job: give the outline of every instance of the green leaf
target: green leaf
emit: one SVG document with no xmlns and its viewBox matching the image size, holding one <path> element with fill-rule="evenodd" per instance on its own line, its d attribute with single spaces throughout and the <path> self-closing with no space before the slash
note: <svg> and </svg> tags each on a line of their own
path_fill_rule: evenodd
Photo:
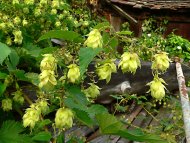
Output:
<svg viewBox="0 0 190 143">
<path fill-rule="evenodd" d="M 106 109 L 104 106 L 98 104 L 94 104 L 88 108 L 88 113 L 90 114 L 91 118 L 94 118 L 96 114 L 99 114 L 108 113 L 107 107 Z"/>
<path fill-rule="evenodd" d="M 97 114 L 96 118 L 100 127 L 101 132 L 104 134 L 108 134 L 117 133 L 120 129 L 124 129 L 124 124 L 122 124 L 119 120 L 118 122 L 117 118 L 112 115 L 107 113 L 108 114 Z"/>
<path fill-rule="evenodd" d="M 8 74 L 0 72 L 0 79 L 5 79 L 6 78 Z"/>
<path fill-rule="evenodd" d="M 7 45 L 0 42 L 0 52 L 1 50 L 0 55 L 0 64 L 2 65 L 3 62 L 8 56 L 11 52 L 11 50 Z"/>
<path fill-rule="evenodd" d="M 90 127 L 92 127 L 94 123 L 92 119 L 90 117 L 88 113 L 82 110 L 77 109 L 73 109 L 74 112 L 75 110 L 75 114 L 76 116 L 81 122 Z"/>
<path fill-rule="evenodd" d="M 109 41 L 109 46 L 113 47 L 111 48 L 116 48 L 118 44 L 118 39 L 116 38 L 111 38 L 110 43 Z"/>
<path fill-rule="evenodd" d="M 101 23 L 100 23 L 93 28 L 96 29 L 97 29 L 102 31 L 108 28 L 109 26 L 110 28 L 110 23 L 108 22 L 103 22 Z"/>
<path fill-rule="evenodd" d="M 0 143 L 32 143 L 32 142 L 31 138 L 27 135 L 23 134 L 21 134 L 25 129 L 23 127 L 21 123 L 13 121 L 4 121 L 0 129 Z"/>
<path fill-rule="evenodd" d="M 94 48 L 96 49 L 90 48 L 81 48 L 79 52 L 79 59 L 80 73 L 82 77 L 85 72 L 89 64 L 97 54 L 98 54 L 104 49 L 100 48 Z"/>
<path fill-rule="evenodd" d="M 80 91 L 82 90 L 78 87 L 76 86 L 68 86 L 64 88 L 67 90 L 67 97 L 72 99 L 74 103 L 80 105 L 82 107 L 84 107 L 89 104 L 89 102 L 86 97 L 84 93 Z M 69 105 L 69 107 L 73 108 L 71 107 L 76 105 L 74 105 Z"/>
<path fill-rule="evenodd" d="M 0 96 L 2 96 L 6 89 L 6 85 L 1 83 L 0 81 Z"/>
<path fill-rule="evenodd" d="M 130 131 L 124 128 L 126 126 L 115 117 L 113 115 L 104 113 L 105 114 L 100 114 L 96 115 L 96 118 L 100 127 L 100 129 L 101 133 L 105 134 L 116 135 L 126 138 L 130 140 L 143 142 L 156 143 L 165 143 L 167 142 L 163 140 L 158 136 L 151 134 L 145 134 L 140 130 L 139 129 L 137 130 Z"/>
<path fill-rule="evenodd" d="M 118 31 L 120 32 L 116 32 L 116 34 L 123 35 L 130 35 L 134 32 L 128 31 Z"/>
<path fill-rule="evenodd" d="M 49 119 L 46 119 L 39 122 L 37 122 L 37 128 L 41 129 L 45 128 L 43 127 L 52 123 L 53 122 Z"/>
<path fill-rule="evenodd" d="M 38 40 L 39 41 L 52 38 L 56 38 L 65 40 L 75 42 L 82 42 L 83 40 L 82 36 L 79 34 L 75 32 L 71 31 L 54 30 L 53 30 L 51 31 L 50 31 L 40 37 Z"/>
<path fill-rule="evenodd" d="M 37 141 L 50 141 L 50 140 L 52 137 L 50 132 L 44 132 L 46 131 L 42 132 L 41 132 L 36 135 L 33 137 L 32 136 L 32 140 Z"/>
<path fill-rule="evenodd" d="M 64 133 L 62 133 L 57 137 L 56 142 L 59 143 L 65 143 L 64 138 Z"/>
<path fill-rule="evenodd" d="M 13 71 L 14 74 L 18 80 L 25 81 L 29 81 L 29 80 L 25 75 L 25 71 L 23 70 L 17 70 Z"/>
<path fill-rule="evenodd" d="M 9 55 L 9 60 L 6 61 L 6 63 L 8 67 L 8 69 L 9 71 L 16 70 L 16 67 L 19 63 L 19 59 L 20 59 L 17 53 L 14 49 L 11 49 L 11 53 Z"/>
<path fill-rule="evenodd" d="M 39 74 L 35 73 L 26 73 L 25 76 L 27 78 L 31 81 L 31 83 L 37 86 L 38 86 L 40 81 L 39 80 Z"/>
</svg>

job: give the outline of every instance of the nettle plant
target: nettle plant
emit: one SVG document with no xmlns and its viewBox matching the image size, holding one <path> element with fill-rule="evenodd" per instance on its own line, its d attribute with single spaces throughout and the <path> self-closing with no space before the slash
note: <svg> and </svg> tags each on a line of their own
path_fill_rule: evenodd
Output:
<svg viewBox="0 0 190 143">
<path fill-rule="evenodd" d="M 112 134 L 127 138 L 131 140 L 151 142 L 165 142 L 158 136 L 143 132 L 139 129 L 132 132 L 125 129 L 125 122 L 111 114 L 104 106 L 95 103 L 96 98 L 100 95 L 101 87 L 98 86 L 98 81 L 105 80 L 109 84 L 112 74 L 121 69 L 124 75 L 127 72 L 134 74 L 141 64 L 140 58 L 152 61 L 152 68 L 154 80 L 146 84 L 150 86 L 150 94 L 157 100 L 162 100 L 165 96 L 165 83 L 163 79 L 158 76 L 163 73 L 169 68 L 169 61 L 168 54 L 163 51 L 163 45 L 153 40 L 152 47 L 148 47 L 148 41 L 143 42 L 143 38 L 145 41 L 146 36 L 139 39 L 134 38 L 131 32 L 127 30 L 115 32 L 112 26 L 107 22 L 100 23 L 92 19 L 85 2 L 76 1 L 67 3 L 69 2 L 58 0 L 42 0 L 38 1 L 32 0 L 19 0 L 7 1 L 5 0 L 1 2 L 0 10 L 0 45 L 2 52 L 0 54 L 0 61 L 1 65 L 0 70 L 0 94 L 1 106 L 0 117 L 1 121 L 12 119 L 18 120 L 20 119 L 26 129 L 23 129 L 21 125 L 12 121 L 5 121 L 0 130 L 0 141 L 12 143 L 31 142 L 39 141 L 46 142 L 50 141 L 61 143 L 64 139 L 64 132 L 73 126 L 83 124 L 91 127 L 98 125 L 102 134 Z M 123 54 L 118 53 L 116 48 L 119 42 L 125 45 Z M 27 95 L 27 90 L 33 89 L 36 95 Z M 9 136 L 8 131 L 14 129 L 14 136 Z M 51 40 L 56 41 L 59 45 L 52 44 Z M 23 130 L 30 135 L 23 135 Z M 160 41 L 165 41 L 161 36 Z M 118 65 L 116 59 L 120 59 Z M 12 117 L 16 114 L 16 118 Z M 9 124 L 16 126 L 8 126 Z"/>
</svg>

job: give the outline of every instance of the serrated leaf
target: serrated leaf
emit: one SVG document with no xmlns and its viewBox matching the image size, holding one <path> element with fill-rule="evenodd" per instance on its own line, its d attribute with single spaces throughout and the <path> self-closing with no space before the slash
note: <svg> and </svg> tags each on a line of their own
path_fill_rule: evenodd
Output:
<svg viewBox="0 0 190 143">
<path fill-rule="evenodd" d="M 98 104 L 94 104 L 88 108 L 88 113 L 90 114 L 91 118 L 94 118 L 96 114 L 99 114 L 108 113 L 107 107 L 106 109 L 104 106 Z"/>
<path fill-rule="evenodd" d="M 25 81 L 29 81 L 29 80 L 25 75 L 25 71 L 23 70 L 17 70 L 13 71 L 14 74 L 18 80 Z"/>
<path fill-rule="evenodd" d="M 116 38 L 111 38 L 109 44 L 109 46 L 113 47 L 111 48 L 116 48 L 118 44 L 118 39 Z"/>
<path fill-rule="evenodd" d="M 88 113 L 82 110 L 77 109 L 73 109 L 73 111 L 74 111 L 77 118 L 84 124 L 90 127 L 92 127 L 94 123 L 92 119 L 90 117 Z"/>
<path fill-rule="evenodd" d="M 101 48 L 94 48 L 96 49 L 90 48 L 81 48 L 79 52 L 79 59 L 80 73 L 82 77 L 85 72 L 88 66 L 92 61 L 96 55 L 100 53 L 103 49 Z"/>
<path fill-rule="evenodd" d="M 107 113 L 108 114 L 98 114 L 97 113 L 96 118 L 100 127 L 101 132 L 104 134 L 109 134 L 117 132 L 122 128 L 124 129 L 124 124 L 123 124 L 117 120 L 117 118 L 112 115 Z"/>
<path fill-rule="evenodd" d="M 40 81 L 39 80 L 39 74 L 35 73 L 26 73 L 25 76 L 27 78 L 31 81 L 31 83 L 37 86 L 38 86 Z"/>
<path fill-rule="evenodd" d="M 62 39 L 67 41 L 78 42 L 82 42 L 83 40 L 82 36 L 79 34 L 73 31 L 67 31 L 57 30 L 54 30 L 50 31 L 41 36 L 38 40 L 39 41 L 52 38 Z"/>
<path fill-rule="evenodd" d="M 84 93 L 80 91 L 82 90 L 78 87 L 76 86 L 68 86 L 66 87 L 65 87 L 68 93 L 67 97 L 68 97 L 72 98 L 75 103 L 80 105 L 83 106 L 90 104 L 89 103 L 89 102 L 86 97 Z"/>
<path fill-rule="evenodd" d="M 6 85 L 0 82 L 0 98 L 2 96 L 6 89 Z"/>
<path fill-rule="evenodd" d="M 52 137 L 50 132 L 44 132 L 46 131 L 42 132 L 41 132 L 37 134 L 33 137 L 32 136 L 32 140 L 37 141 L 50 141 L 51 137 Z"/>
<path fill-rule="evenodd" d="M 16 70 L 16 66 L 18 65 L 20 57 L 19 59 L 19 57 L 17 53 L 14 49 L 11 49 L 11 53 L 9 54 L 10 64 L 12 70 Z"/>
<path fill-rule="evenodd" d="M 0 72 L 0 79 L 5 79 L 6 78 L 8 74 Z"/>
<path fill-rule="evenodd" d="M 0 143 L 32 143 L 32 141 L 30 137 L 28 135 L 22 134 L 20 133 L 24 131 L 24 129 L 21 123 L 13 121 L 8 120 L 10 121 L 7 121 L 3 122 L 3 123 L 0 129 Z"/>
<path fill-rule="evenodd" d="M 105 134 L 116 135 L 126 138 L 130 140 L 143 142 L 156 143 L 165 143 L 167 142 L 163 140 L 158 136 L 151 134 L 145 134 L 140 130 L 137 129 L 137 130 L 130 131 L 124 128 L 125 127 L 123 123 L 118 120 L 117 118 L 110 114 L 98 114 L 96 117 L 97 120 L 100 127 L 100 129 L 101 133 Z"/>
<path fill-rule="evenodd" d="M 11 52 L 11 50 L 7 45 L 0 42 L 0 52 L 1 50 L 0 55 L 0 64 L 2 65 L 3 62 L 8 56 Z"/>
<path fill-rule="evenodd" d="M 64 138 L 64 133 L 62 133 L 57 137 L 56 142 L 59 143 L 65 143 L 64 139 L 65 137 Z"/>
<path fill-rule="evenodd" d="M 45 126 L 50 124 L 51 123 L 53 122 L 49 119 L 44 119 L 46 120 L 43 120 L 38 123 L 37 124 L 38 129 L 39 128 L 43 128 Z"/>
<path fill-rule="evenodd" d="M 93 28 L 96 29 L 100 30 L 101 28 L 102 31 L 108 28 L 109 26 L 110 28 L 110 23 L 108 22 L 104 22 L 100 23 Z"/>
</svg>

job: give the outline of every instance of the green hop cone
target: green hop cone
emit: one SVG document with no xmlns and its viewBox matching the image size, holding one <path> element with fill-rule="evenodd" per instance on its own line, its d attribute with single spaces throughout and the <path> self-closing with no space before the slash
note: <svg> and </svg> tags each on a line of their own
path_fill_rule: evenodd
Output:
<svg viewBox="0 0 190 143">
<path fill-rule="evenodd" d="M 2 107 L 4 111 L 8 111 L 12 110 L 12 100 L 8 98 L 7 99 L 3 99 L 2 102 Z"/>
<path fill-rule="evenodd" d="M 63 107 L 63 108 L 58 109 L 56 113 L 55 120 L 55 124 L 57 128 L 61 129 L 65 128 L 69 128 L 72 127 L 73 123 L 73 119 L 74 115 L 72 111 L 70 109 L 66 108 Z"/>
<path fill-rule="evenodd" d="M 23 126 L 26 127 L 31 127 L 29 128 L 33 129 L 37 121 L 39 121 L 41 112 L 35 108 L 33 107 L 36 107 L 31 105 L 31 108 L 26 109 L 25 113 L 23 117 Z"/>
<path fill-rule="evenodd" d="M 45 87 L 43 88 L 45 89 L 50 89 L 54 87 L 57 83 L 55 76 L 55 75 L 54 71 L 49 70 L 45 70 L 40 74 L 39 79 L 40 79 L 39 88 Z"/>
<path fill-rule="evenodd" d="M 93 83 L 90 83 L 90 87 L 88 87 L 88 88 L 84 90 L 84 92 L 87 98 L 92 98 L 93 99 L 97 98 L 98 95 L 100 95 L 100 90 L 99 92 L 100 88 L 98 86 Z"/>
<path fill-rule="evenodd" d="M 45 100 L 41 100 L 37 102 L 36 105 L 35 105 L 38 110 L 40 110 L 41 113 L 44 114 L 48 113 L 49 109 L 48 102 Z"/>
<path fill-rule="evenodd" d="M 13 96 L 14 94 L 13 100 L 18 103 L 22 105 L 24 103 L 24 99 L 22 95 L 22 92 L 19 90 L 13 93 Z"/>
<path fill-rule="evenodd" d="M 121 67 L 123 73 L 127 72 L 131 72 L 131 73 L 135 74 L 136 71 L 139 66 L 140 68 L 140 61 L 138 55 L 136 53 L 132 53 L 126 52 L 121 56 L 121 60 L 118 66 L 119 67 Z"/>
<path fill-rule="evenodd" d="M 88 37 L 84 44 L 85 46 L 93 48 L 102 48 L 103 40 L 102 39 L 101 32 L 100 34 L 99 30 L 95 29 L 91 31 L 88 35 Z"/>
<path fill-rule="evenodd" d="M 53 56 L 52 54 L 46 54 L 42 55 L 44 56 L 43 60 L 41 62 L 40 67 L 41 71 L 48 70 L 55 71 L 57 67 L 57 61 Z"/>
<path fill-rule="evenodd" d="M 22 44 L 23 37 L 22 36 L 22 32 L 19 30 L 15 31 L 13 31 L 14 38 L 14 42 L 18 44 Z"/>
<path fill-rule="evenodd" d="M 67 74 L 67 79 L 68 77 L 69 82 L 74 83 L 79 80 L 80 76 L 80 72 L 79 68 L 76 64 L 72 64 L 68 66 L 69 70 Z"/>
<path fill-rule="evenodd" d="M 101 65 L 96 68 L 96 71 L 99 77 L 99 80 L 103 80 L 106 79 L 107 84 L 109 82 L 111 78 L 111 74 L 114 73 L 118 72 L 117 71 L 116 66 L 113 61 L 114 60 L 109 60 L 109 61 Z"/>
<path fill-rule="evenodd" d="M 164 80 L 163 79 L 156 76 L 155 78 L 154 76 L 154 80 L 147 84 L 148 85 L 150 86 L 150 90 L 149 91 L 151 92 L 151 96 L 157 99 L 158 100 L 162 100 L 165 96 L 165 85 L 164 87 L 163 83 L 166 84 Z"/>
<path fill-rule="evenodd" d="M 152 63 L 152 67 L 150 67 L 154 70 L 159 70 L 163 72 L 167 70 L 169 68 L 169 64 L 170 58 L 169 60 L 168 56 L 166 52 L 164 52 L 154 55 L 154 59 Z"/>
</svg>

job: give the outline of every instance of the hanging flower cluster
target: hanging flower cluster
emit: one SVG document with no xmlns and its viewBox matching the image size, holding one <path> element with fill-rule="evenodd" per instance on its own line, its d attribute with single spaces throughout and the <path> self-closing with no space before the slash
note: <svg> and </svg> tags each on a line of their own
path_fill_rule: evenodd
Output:
<svg viewBox="0 0 190 143">
<path fill-rule="evenodd" d="M 150 90 L 152 97 L 153 97 L 158 100 L 162 100 L 165 96 L 165 89 L 166 89 L 164 85 L 165 84 L 166 84 L 164 80 L 163 79 L 158 77 L 158 74 L 161 70 L 161 72 L 165 72 L 169 67 L 169 63 L 170 59 L 169 60 L 168 56 L 166 52 L 162 52 L 158 54 L 155 54 L 153 58 L 152 67 L 151 67 L 156 73 L 154 77 L 154 80 L 147 84 L 150 86 Z"/>
<path fill-rule="evenodd" d="M 156 76 L 155 75 L 154 80 L 147 84 L 148 85 L 150 86 L 150 90 L 149 90 L 151 93 L 152 97 L 153 97 L 158 100 L 162 100 L 165 96 L 165 88 L 164 84 L 166 84 L 164 80 L 163 79 Z"/>
<path fill-rule="evenodd" d="M 163 53 L 155 54 L 153 58 L 155 58 L 153 60 L 152 67 L 150 67 L 154 70 L 160 70 L 162 72 L 166 71 L 169 67 L 169 61 L 170 61 L 168 57 L 166 52 L 161 52 Z"/>
<path fill-rule="evenodd" d="M 139 66 L 140 68 L 140 61 L 138 55 L 136 53 L 132 53 L 126 52 L 121 56 L 121 60 L 118 66 L 118 67 L 122 67 L 121 68 L 123 72 L 123 73 L 128 72 L 130 72 L 134 74 L 136 71 Z"/>
<path fill-rule="evenodd" d="M 61 108 L 59 108 L 56 113 L 55 118 L 55 126 L 60 129 L 67 128 L 68 128 L 72 127 L 73 123 L 74 114 L 73 113 L 70 109 L 63 107 Z"/>
<path fill-rule="evenodd" d="M 14 95 L 13 99 L 14 101 L 20 104 L 23 104 L 24 102 L 24 96 L 23 98 L 21 90 L 18 90 L 12 94 Z"/>
<path fill-rule="evenodd" d="M 5 98 L 7 99 L 3 99 L 2 102 L 2 108 L 4 111 L 8 111 L 12 110 L 12 100 L 9 98 Z"/>
<path fill-rule="evenodd" d="M 88 88 L 84 90 L 84 92 L 87 98 L 93 99 L 97 98 L 98 95 L 100 95 L 100 88 L 96 85 L 93 83 L 89 83 L 90 87 L 88 87 Z"/>
<path fill-rule="evenodd" d="M 76 64 L 72 64 L 68 66 L 69 70 L 67 76 L 67 77 L 69 81 L 69 82 L 74 83 L 79 80 L 80 76 L 80 72 L 79 68 Z"/>
<path fill-rule="evenodd" d="M 114 73 L 118 72 L 117 71 L 117 70 L 116 66 L 114 62 L 116 60 L 110 60 L 108 61 L 107 61 L 104 63 L 100 65 L 97 65 L 96 72 L 98 74 L 99 78 L 99 80 L 103 80 L 106 79 L 107 84 L 109 82 L 111 78 L 111 74 Z"/>
<path fill-rule="evenodd" d="M 48 102 L 45 100 L 39 100 L 41 101 L 37 101 L 37 102 L 30 105 L 30 108 L 26 109 L 25 113 L 23 117 L 23 126 L 26 127 L 31 127 L 29 128 L 33 129 L 37 121 L 38 122 L 40 119 L 40 115 L 43 114 L 47 113 L 49 110 Z"/>
<path fill-rule="evenodd" d="M 88 37 L 84 44 L 85 45 L 88 47 L 95 48 L 102 48 L 102 46 L 103 42 L 101 34 L 98 29 L 95 29 L 91 31 L 88 35 Z"/>
<path fill-rule="evenodd" d="M 41 72 L 40 77 L 39 75 L 40 81 L 39 86 L 40 88 L 44 87 L 46 89 L 50 88 L 50 89 L 56 85 L 57 83 L 55 76 L 55 72 L 57 67 L 57 62 L 55 58 L 54 58 L 52 54 L 45 54 L 43 59 L 41 62 L 40 66 Z"/>
</svg>

